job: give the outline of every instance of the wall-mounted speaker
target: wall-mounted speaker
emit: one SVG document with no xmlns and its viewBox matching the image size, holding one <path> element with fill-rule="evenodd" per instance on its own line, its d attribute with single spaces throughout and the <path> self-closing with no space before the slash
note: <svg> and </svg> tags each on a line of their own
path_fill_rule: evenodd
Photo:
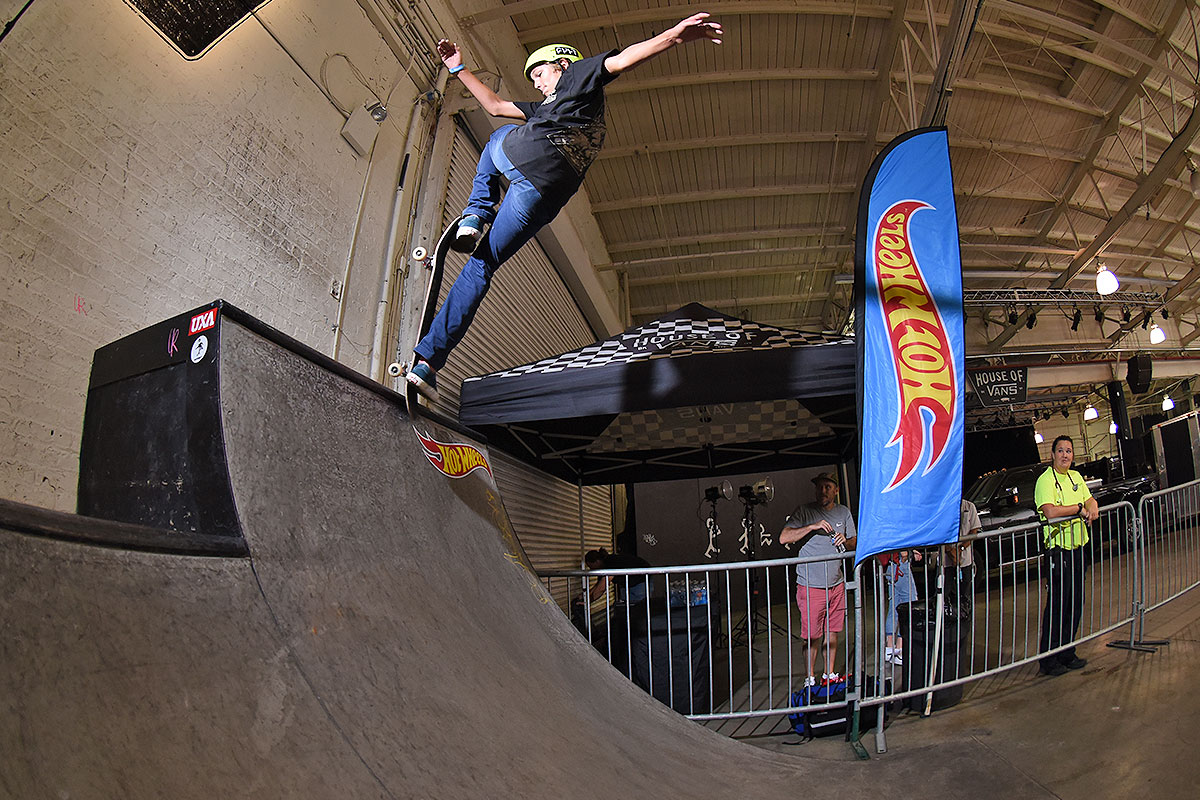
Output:
<svg viewBox="0 0 1200 800">
<path fill-rule="evenodd" d="M 1149 390 L 1152 378 L 1152 361 L 1149 355 L 1139 354 L 1130 358 L 1127 363 L 1127 379 L 1131 392 L 1135 394 L 1142 394 Z"/>
</svg>

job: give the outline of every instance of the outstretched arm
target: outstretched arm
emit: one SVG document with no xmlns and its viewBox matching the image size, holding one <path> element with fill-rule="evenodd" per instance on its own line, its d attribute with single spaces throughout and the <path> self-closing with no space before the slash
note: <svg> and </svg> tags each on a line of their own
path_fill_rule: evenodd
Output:
<svg viewBox="0 0 1200 800">
<path fill-rule="evenodd" d="M 723 33 L 720 23 L 707 21 L 710 16 L 707 12 L 701 12 L 681 21 L 671 28 L 647 40 L 629 46 L 616 55 L 605 59 L 604 66 L 609 73 L 615 76 L 639 65 L 678 44 L 705 38 L 710 40 L 715 44 L 720 44 Z"/>
<path fill-rule="evenodd" d="M 526 119 L 524 113 L 512 102 L 500 97 L 468 70 L 464 68 L 452 75 L 460 80 L 464 87 L 468 89 L 489 115 L 522 120 Z M 462 65 L 461 51 L 455 43 L 442 39 L 437 44 L 437 53 L 449 70 Z"/>
</svg>

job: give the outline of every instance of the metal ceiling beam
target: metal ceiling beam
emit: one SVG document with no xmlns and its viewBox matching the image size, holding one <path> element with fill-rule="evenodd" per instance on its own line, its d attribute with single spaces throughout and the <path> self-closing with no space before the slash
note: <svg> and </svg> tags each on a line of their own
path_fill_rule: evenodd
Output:
<svg viewBox="0 0 1200 800">
<path fill-rule="evenodd" d="M 858 2 L 837 3 L 815 2 L 767 2 L 760 0 L 727 0 L 705 4 L 704 8 L 719 19 L 723 16 L 766 15 L 774 14 L 828 16 L 850 16 L 856 19 L 886 19 L 892 17 L 892 9 L 880 6 L 865 6 Z M 1148 65 L 1182 82 L 1191 82 L 1187 74 L 1168 65 L 1154 63 L 1154 56 L 1142 53 L 1119 40 L 1103 35 L 1051 13 L 1005 0 L 987 0 L 988 9 L 1008 13 L 1009 17 L 1033 19 L 1048 28 L 1062 32 L 1068 42 L 1093 42 L 1101 44 L 1139 64 Z M 598 27 L 596 17 L 578 17 L 567 21 L 517 31 L 521 44 L 541 43 L 593 31 Z M 460 21 L 466 27 L 497 19 L 511 18 L 520 14 L 555 6 L 574 4 L 566 0 L 523 0 L 462 17 Z M 630 26 L 645 23 L 672 23 L 688 10 L 672 4 L 653 8 L 621 10 L 619 24 Z M 990 36 L 1005 36 L 1015 38 L 1026 32 L 1021 27 L 986 21 L 978 26 Z M 1087 56 L 1086 52 L 1069 52 L 1069 45 L 1042 37 L 1035 44 L 1078 58 Z M 928 20 L 919 10 L 905 16 L 915 24 L 927 24 Z M 949 19 L 935 14 L 935 25 L 949 24 Z M 1136 22 L 1147 30 L 1152 29 L 1141 22 Z"/>
<path fill-rule="evenodd" d="M 877 6 L 865 6 L 857 2 L 831 3 L 819 1 L 791 2 L 784 0 L 725 0 L 705 3 L 703 9 L 719 20 L 731 16 L 779 14 L 793 16 L 813 15 L 830 16 L 849 16 L 859 19 L 886 18 L 889 12 Z M 573 19 L 518 32 L 522 43 L 549 41 L 595 29 L 595 17 L 578 17 Z M 623 9 L 620 13 L 620 25 L 632 25 L 650 23 L 673 23 L 692 8 L 678 5 L 665 5 L 648 8 Z M 492 19 L 508 17 L 525 11 L 518 10 L 524 3 L 517 2 L 464 18 L 474 24 Z M 551 5 L 572 5 L 574 0 L 562 0 Z M 547 0 L 524 0 L 545 7 Z"/>
<path fill-rule="evenodd" d="M 1040 28 L 1049 31 L 1059 31 L 1076 41 L 1094 41 L 1145 67 L 1149 67 L 1169 75 L 1190 86 L 1194 84 L 1194 78 L 1168 64 L 1157 62 L 1155 53 L 1146 54 L 1115 38 L 1107 36 L 1052 12 L 1006 0 L 988 0 L 989 10 L 1018 19 L 1026 19 L 1037 23 Z M 1191 0 L 1176 3 L 1169 22 L 1161 29 L 1169 33 L 1174 31 L 1183 7 Z M 1143 25 L 1149 32 L 1151 27 Z"/>
<path fill-rule="evenodd" d="M 751 147 L 804 144 L 831 144 L 837 141 L 842 143 L 859 142 L 869 139 L 861 134 L 844 134 L 823 131 L 819 132 L 795 132 L 744 134 L 725 136 L 681 139 L 603 148 L 597 156 L 597 161 L 692 150 L 711 150 L 729 147 Z"/>
<path fill-rule="evenodd" d="M 637 278 L 629 278 L 628 285 L 636 287 L 643 287 L 722 280 L 739 279 L 753 277 L 759 278 L 768 277 L 794 278 L 816 271 L 834 272 L 835 267 L 829 265 L 821 266 L 796 266 L 786 267 L 738 268 L 724 270 L 711 270 L 675 273 L 669 275 Z"/>
<path fill-rule="evenodd" d="M 1098 256 L 1139 208 L 1155 193 L 1168 177 L 1179 174 L 1187 158 L 1187 152 L 1200 130 L 1200 106 L 1194 106 L 1186 124 L 1168 147 L 1160 156 L 1155 166 L 1100 233 L 1074 257 L 1069 265 L 1052 284 L 1051 288 L 1061 288 L 1077 275 Z M 1012 338 L 1024 323 L 1027 315 L 1024 311 L 1017 324 L 1009 326 L 989 344 L 989 352 L 995 352 Z"/>
<path fill-rule="evenodd" d="M 716 299 L 694 299 L 705 306 L 716 309 L 725 308 L 744 308 L 754 306 L 784 305 L 805 302 L 815 297 L 825 297 L 827 293 L 773 295 L 740 298 L 735 297 Z M 631 313 L 636 316 L 658 316 L 676 310 L 677 305 L 666 305 L 656 304 L 632 308 Z"/>
<path fill-rule="evenodd" d="M 1134 76 L 1126 82 L 1125 86 L 1092 138 L 1092 143 L 1075 168 L 1063 187 L 1056 204 L 1051 208 L 1046 220 L 1038 234 L 1038 239 L 1046 239 L 1067 209 L 1071 199 L 1093 169 L 1099 154 L 1108 138 L 1119 131 L 1125 123 L 1123 116 L 1124 112 L 1139 94 L 1145 81 L 1152 71 L 1152 64 L 1143 64 Z M 1184 11 L 1180 2 L 1169 16 L 1150 51 L 1151 56 L 1160 57 Z"/>
<path fill-rule="evenodd" d="M 650 240 L 638 240 L 622 242 L 610 242 L 607 248 L 611 254 L 643 250 L 656 250 L 687 247 L 703 244 L 723 244 L 733 242 L 759 242 L 776 239 L 827 235 L 844 233 L 850 229 L 846 226 L 833 226 L 807 225 L 786 228 L 755 230 L 735 231 L 696 235 L 671 237 L 661 237 Z"/>
<path fill-rule="evenodd" d="M 605 94 L 611 96 L 664 89 L 675 89 L 688 86 L 698 86 L 709 87 L 717 84 L 738 83 L 742 82 L 755 84 L 774 81 L 849 81 L 866 82 L 874 80 L 877 76 L 876 70 L 800 69 L 763 69 L 759 70 L 725 70 L 713 72 L 687 72 L 675 74 L 641 77 L 628 77 L 620 81 L 615 81 L 606 87 Z"/>
<path fill-rule="evenodd" d="M 871 88 L 870 115 L 866 128 L 865 147 L 857 174 L 865 175 L 878 150 L 878 140 L 881 121 L 890 96 L 892 68 L 901 37 L 904 33 L 904 18 L 908 0 L 893 0 L 892 12 L 878 49 L 876 63 L 878 75 L 874 84 Z"/>
<path fill-rule="evenodd" d="M 857 192 L 858 186 L 851 184 L 831 186 L 813 184 L 793 184 L 781 186 L 762 186 L 690 191 L 672 194 L 637 196 L 618 201 L 592 202 L 591 209 L 595 214 L 642 208 L 689 203 L 734 200 L 753 198 L 792 197 L 850 193 Z"/>
<path fill-rule="evenodd" d="M 941 48 L 941 55 L 920 118 L 919 127 L 940 126 L 944 124 L 950 97 L 960 64 L 975 26 L 983 0 L 956 0 Z"/>
<path fill-rule="evenodd" d="M 1170 302 L 1180 296 L 1184 289 L 1193 287 L 1196 281 L 1200 279 L 1200 265 L 1196 265 L 1170 289 L 1166 293 L 1157 307 L 1164 307 Z M 1140 324 L 1141 320 L 1132 320 L 1128 323 L 1122 323 L 1119 329 L 1109 336 L 1110 341 L 1115 344 L 1128 333 Z"/>
<path fill-rule="evenodd" d="M 622 260 L 595 266 L 598 271 L 617 270 L 627 270 L 640 267 L 658 267 L 680 262 L 703 263 L 714 264 L 718 258 L 741 258 L 768 255 L 773 256 L 815 252 L 820 253 L 850 249 L 852 245 L 818 245 L 710 251 L 700 253 L 684 254 L 638 259 Z M 743 273 L 742 267 L 734 266 L 722 272 L 736 271 L 739 275 Z M 770 267 L 769 269 L 781 270 L 783 267 Z M 633 283 L 641 279 L 632 279 Z"/>
</svg>

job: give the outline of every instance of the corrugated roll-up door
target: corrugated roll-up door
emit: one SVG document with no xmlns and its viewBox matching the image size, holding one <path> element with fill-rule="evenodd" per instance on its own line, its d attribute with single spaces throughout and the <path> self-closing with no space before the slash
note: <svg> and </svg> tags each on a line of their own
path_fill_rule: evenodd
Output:
<svg viewBox="0 0 1200 800">
<path fill-rule="evenodd" d="M 531 241 L 499 270 L 469 332 L 438 374 L 439 410 L 456 418 L 462 379 L 547 357 L 592 343 L 595 337 L 563 282 L 537 241 Z M 554 478 L 498 451 L 492 451 L 493 470 L 515 530 L 535 569 L 578 568 L 581 557 L 578 487 Z M 461 212 L 468 198 L 479 153 L 463 131 L 456 132 L 447 191 L 444 227 Z M 599 547 L 612 548 L 611 486 L 583 487 L 584 550 Z M 466 262 L 465 255 L 452 252 L 447 260 L 439 304 Z"/>
</svg>

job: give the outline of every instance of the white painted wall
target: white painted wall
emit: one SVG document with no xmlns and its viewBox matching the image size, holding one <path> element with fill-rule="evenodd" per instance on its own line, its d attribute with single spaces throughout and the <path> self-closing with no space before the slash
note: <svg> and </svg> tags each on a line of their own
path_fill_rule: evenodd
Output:
<svg viewBox="0 0 1200 800">
<path fill-rule="evenodd" d="M 268 4 L 197 61 L 187 62 L 124 3 L 105 0 L 33 3 L 0 48 L 0 497 L 66 510 L 74 509 L 80 432 L 92 352 L 98 346 L 219 296 L 325 353 L 332 353 L 339 306 L 329 292 L 331 280 L 345 277 L 369 161 L 358 158 L 340 136 L 343 117 L 312 81 L 328 53 L 345 52 L 381 96 L 396 87 L 393 120 L 385 123 L 389 159 L 399 159 L 407 113 L 416 90 L 357 4 L 344 0 L 292 0 Z M 376 163 L 364 215 L 371 223 L 356 245 L 370 263 L 347 305 L 373 323 L 385 245 L 377 221 L 390 219 L 395 163 Z M 348 108 L 369 96 L 339 58 L 329 66 L 329 90 Z M 371 343 L 353 312 L 357 342 Z M 268 34 L 269 25 L 302 67 Z"/>
</svg>

